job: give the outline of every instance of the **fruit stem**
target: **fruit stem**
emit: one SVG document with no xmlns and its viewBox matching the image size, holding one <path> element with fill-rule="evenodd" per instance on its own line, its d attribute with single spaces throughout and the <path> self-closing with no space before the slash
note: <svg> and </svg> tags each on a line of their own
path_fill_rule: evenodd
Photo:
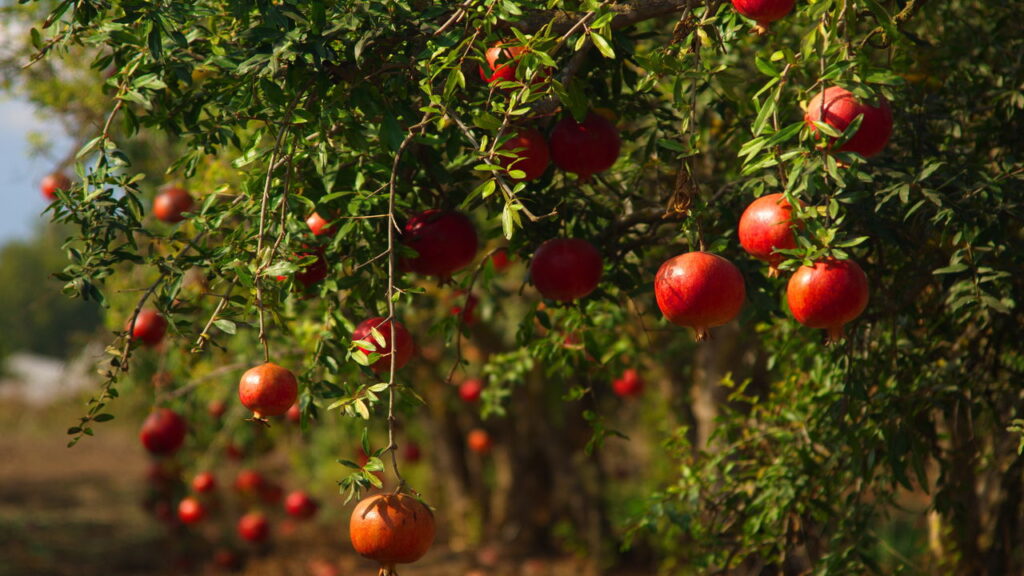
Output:
<svg viewBox="0 0 1024 576">
<path fill-rule="evenodd" d="M 827 335 L 825 341 L 825 345 L 832 345 L 841 341 L 844 337 L 844 330 L 842 325 L 834 327 L 827 328 Z"/>
<path fill-rule="evenodd" d="M 770 25 L 766 23 L 757 23 L 752 30 L 754 34 L 758 36 L 762 36 L 768 33 L 770 28 Z"/>
<path fill-rule="evenodd" d="M 780 276 L 780 271 L 777 266 L 778 265 L 774 264 L 770 264 L 768 271 L 768 278 L 776 278 Z"/>
<path fill-rule="evenodd" d="M 382 565 L 379 572 L 378 576 L 398 576 L 397 572 L 394 565 Z"/>
<path fill-rule="evenodd" d="M 703 327 L 694 327 L 695 333 L 695 338 L 697 342 L 703 342 L 711 338 L 710 333 L 707 328 Z"/>
</svg>

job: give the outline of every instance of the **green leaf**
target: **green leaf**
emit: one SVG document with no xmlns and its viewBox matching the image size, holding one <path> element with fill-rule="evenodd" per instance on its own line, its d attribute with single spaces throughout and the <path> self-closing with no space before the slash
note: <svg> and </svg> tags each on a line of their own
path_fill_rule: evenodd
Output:
<svg viewBox="0 0 1024 576">
<path fill-rule="evenodd" d="M 596 32 L 591 32 L 590 36 L 594 44 L 604 57 L 610 59 L 614 59 L 615 55 L 614 51 L 607 39 L 606 39 L 600 34 Z"/>
</svg>

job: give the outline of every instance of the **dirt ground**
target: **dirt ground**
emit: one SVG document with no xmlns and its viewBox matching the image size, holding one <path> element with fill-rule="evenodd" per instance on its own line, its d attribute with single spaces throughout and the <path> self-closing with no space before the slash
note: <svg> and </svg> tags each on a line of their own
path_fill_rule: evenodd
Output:
<svg viewBox="0 0 1024 576">
<path fill-rule="evenodd" d="M 95 576 L 231 573 L 212 564 L 210 547 L 180 528 L 171 530 L 159 522 L 141 505 L 147 491 L 145 477 L 148 461 L 138 444 L 135 430 L 116 421 L 99 427 L 95 438 L 87 438 L 69 450 L 64 432 L 81 408 L 76 406 L 43 408 L 23 406 L 8 400 L 0 409 L 0 576 Z M 375 576 L 374 564 L 353 554 L 337 514 L 322 514 L 315 523 L 302 525 L 277 524 L 272 547 L 263 551 L 240 549 L 248 561 L 236 574 L 268 576 Z M 453 554 L 440 544 L 418 563 L 401 569 L 402 576 L 558 576 L 584 573 L 573 559 L 538 558 L 493 560 L 485 553 Z"/>
</svg>

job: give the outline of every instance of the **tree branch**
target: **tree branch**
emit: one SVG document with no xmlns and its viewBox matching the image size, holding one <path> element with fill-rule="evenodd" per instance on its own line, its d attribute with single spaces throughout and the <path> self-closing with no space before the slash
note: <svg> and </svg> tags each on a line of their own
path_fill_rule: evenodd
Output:
<svg viewBox="0 0 1024 576">
<path fill-rule="evenodd" d="M 612 29 L 620 29 L 628 27 L 638 22 L 683 11 L 687 9 L 703 5 L 703 0 L 636 0 L 632 2 L 622 2 L 609 5 L 610 10 L 620 13 L 612 21 L 611 25 Z M 510 23 L 506 27 L 514 27 L 524 32 L 530 33 L 538 31 L 550 23 L 552 31 L 561 34 L 566 32 L 576 25 L 585 14 L 562 11 L 539 11 L 530 13 L 518 22 Z"/>
</svg>

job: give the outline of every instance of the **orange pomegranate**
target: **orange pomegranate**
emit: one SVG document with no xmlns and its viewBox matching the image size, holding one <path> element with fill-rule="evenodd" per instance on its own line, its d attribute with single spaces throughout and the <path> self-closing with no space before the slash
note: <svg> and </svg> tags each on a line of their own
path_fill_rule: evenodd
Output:
<svg viewBox="0 0 1024 576">
<path fill-rule="evenodd" d="M 379 576 L 397 576 L 395 565 L 411 563 L 420 559 L 432 545 L 436 530 L 434 516 L 429 507 L 415 497 L 405 494 L 378 494 L 363 499 L 355 506 L 350 521 L 350 538 L 355 550 L 362 556 L 381 563 Z"/>
</svg>

